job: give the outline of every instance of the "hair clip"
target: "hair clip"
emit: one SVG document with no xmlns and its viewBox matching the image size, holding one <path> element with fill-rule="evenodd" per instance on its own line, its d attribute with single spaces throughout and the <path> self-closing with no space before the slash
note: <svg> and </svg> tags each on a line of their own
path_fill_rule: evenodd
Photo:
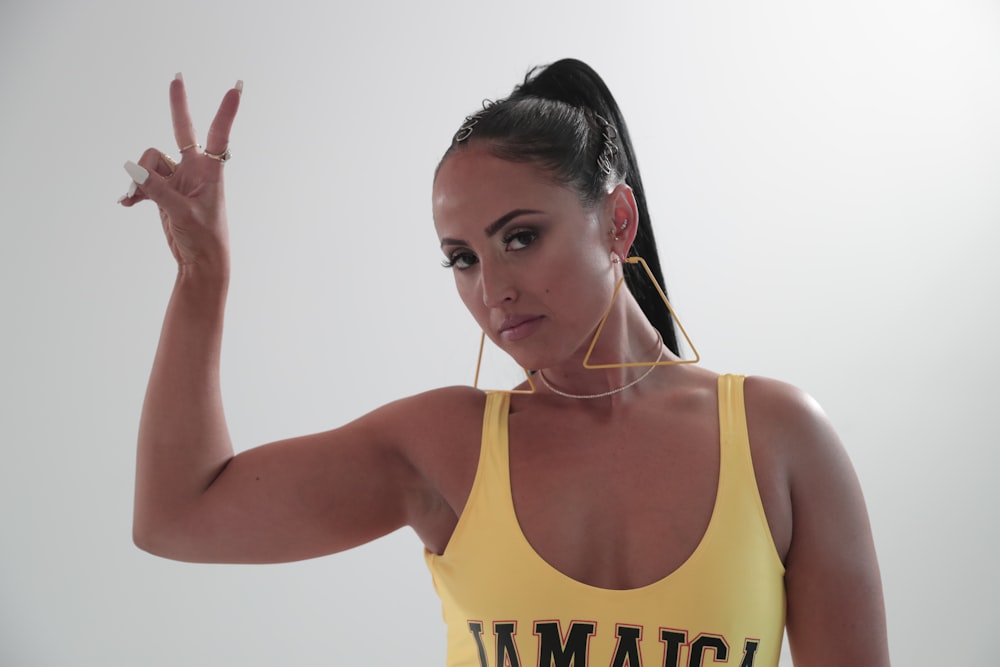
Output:
<svg viewBox="0 0 1000 667">
<path fill-rule="evenodd" d="M 594 115 L 601 127 L 604 146 L 597 160 L 598 166 L 606 175 L 610 175 L 615 171 L 614 167 L 619 153 L 618 147 L 616 141 L 618 134 L 616 128 L 600 115 L 596 113 Z"/>
<path fill-rule="evenodd" d="M 474 114 L 466 117 L 464 123 L 456 133 L 454 137 L 454 142 L 459 143 L 465 141 L 472 133 L 474 126 L 479 122 L 478 114 Z"/>
<path fill-rule="evenodd" d="M 482 101 L 482 109 L 466 117 L 464 123 L 459 129 L 454 136 L 454 143 L 460 143 L 468 139 L 471 135 L 475 126 L 486 111 L 503 100 L 494 101 L 487 98 Z"/>
</svg>

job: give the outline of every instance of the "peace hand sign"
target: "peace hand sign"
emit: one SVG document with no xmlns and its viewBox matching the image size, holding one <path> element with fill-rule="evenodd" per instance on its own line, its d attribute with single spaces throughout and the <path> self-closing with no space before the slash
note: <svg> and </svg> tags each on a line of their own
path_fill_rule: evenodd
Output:
<svg viewBox="0 0 1000 667">
<path fill-rule="evenodd" d="M 127 162 L 125 168 L 134 181 L 128 193 L 118 201 L 127 208 L 147 198 L 157 204 L 167 241 L 180 267 L 211 266 L 224 269 L 228 268 L 228 240 L 223 181 L 223 165 L 229 158 L 229 134 L 241 100 L 242 80 L 225 94 L 208 132 L 204 152 L 198 142 L 188 109 L 186 93 L 180 73 L 170 85 L 170 103 L 175 138 L 182 157 L 179 164 L 160 150 L 151 147 L 142 154 L 138 164 Z"/>
</svg>

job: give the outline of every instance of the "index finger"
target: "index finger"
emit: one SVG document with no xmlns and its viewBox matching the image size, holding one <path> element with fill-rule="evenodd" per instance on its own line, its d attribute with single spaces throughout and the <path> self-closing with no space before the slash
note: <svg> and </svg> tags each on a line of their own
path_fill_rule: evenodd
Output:
<svg viewBox="0 0 1000 667">
<path fill-rule="evenodd" d="M 228 147 L 230 131 L 241 100 L 243 83 L 240 79 L 234 87 L 227 92 L 222 101 L 209 129 L 205 144 L 205 151 L 215 154 L 225 153 Z"/>
<path fill-rule="evenodd" d="M 179 149 L 196 144 L 197 140 L 188 107 L 186 92 L 182 75 L 178 72 L 170 87 L 170 102 L 175 140 Z"/>
</svg>

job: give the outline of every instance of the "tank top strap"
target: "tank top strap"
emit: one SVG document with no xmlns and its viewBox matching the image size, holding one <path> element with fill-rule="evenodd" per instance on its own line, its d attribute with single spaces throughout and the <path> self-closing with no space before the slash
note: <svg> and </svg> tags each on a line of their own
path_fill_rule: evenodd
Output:
<svg viewBox="0 0 1000 667">
<path fill-rule="evenodd" d="M 744 375 L 719 375 L 718 382 L 718 399 L 720 434 L 720 473 L 718 504 L 727 509 L 733 520 L 741 522 L 750 521 L 767 544 L 777 566 L 784 571 L 771 537 L 771 533 L 760 495 L 752 458 L 744 395 Z M 732 530 L 732 525 L 724 525 L 723 529 L 728 532 Z"/>
<path fill-rule="evenodd" d="M 479 475 L 489 475 L 496 481 L 502 483 L 504 487 L 509 488 L 509 453 L 508 420 L 510 404 L 510 392 L 497 391 L 487 393 L 486 403 L 484 413 L 480 458 Z"/>
<path fill-rule="evenodd" d="M 488 392 L 484 413 L 479 464 L 467 506 L 476 514 L 483 513 L 481 520 L 488 516 L 493 521 L 499 521 L 511 531 L 519 531 L 514 509 L 510 478 L 509 447 L 509 430 L 508 421 L 511 393 L 502 391 Z"/>
<path fill-rule="evenodd" d="M 718 376 L 718 399 L 720 434 L 724 450 L 735 448 L 739 449 L 744 439 L 748 445 L 749 440 L 744 401 L 744 376 L 728 374 Z"/>
</svg>

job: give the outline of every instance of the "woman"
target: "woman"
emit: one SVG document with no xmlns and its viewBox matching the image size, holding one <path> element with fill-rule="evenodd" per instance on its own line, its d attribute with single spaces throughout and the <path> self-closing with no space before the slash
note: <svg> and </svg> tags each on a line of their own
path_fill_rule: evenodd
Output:
<svg viewBox="0 0 1000 667">
<path fill-rule="evenodd" d="M 450 386 L 394 402 L 338 429 L 232 454 L 219 391 L 219 360 L 229 261 L 222 179 L 230 129 L 240 101 L 241 84 L 226 94 L 201 151 L 190 121 L 181 78 L 171 83 L 171 104 L 181 164 L 152 148 L 127 168 L 136 185 L 121 202 L 155 201 L 179 269 L 158 348 L 140 425 L 134 539 L 142 549 L 174 559 L 209 562 L 273 562 L 310 558 L 351 548 L 409 524 L 422 540 L 448 625 L 448 665 L 703 665 L 710 661 L 745 666 L 776 665 L 785 622 L 796 665 L 888 665 L 881 585 L 864 503 L 854 473 L 834 432 L 814 402 L 795 388 L 769 379 L 722 376 L 681 362 L 670 314 L 649 276 L 662 282 L 633 148 L 616 102 L 595 72 L 579 61 L 565 60 L 533 73 L 508 97 L 466 118 L 439 166 L 432 191 L 436 232 L 461 297 L 486 335 L 532 374 L 513 394 Z M 626 290 L 615 291 L 626 270 L 636 269 Z M 642 254 L 653 270 L 648 275 L 636 257 Z"/>
</svg>

